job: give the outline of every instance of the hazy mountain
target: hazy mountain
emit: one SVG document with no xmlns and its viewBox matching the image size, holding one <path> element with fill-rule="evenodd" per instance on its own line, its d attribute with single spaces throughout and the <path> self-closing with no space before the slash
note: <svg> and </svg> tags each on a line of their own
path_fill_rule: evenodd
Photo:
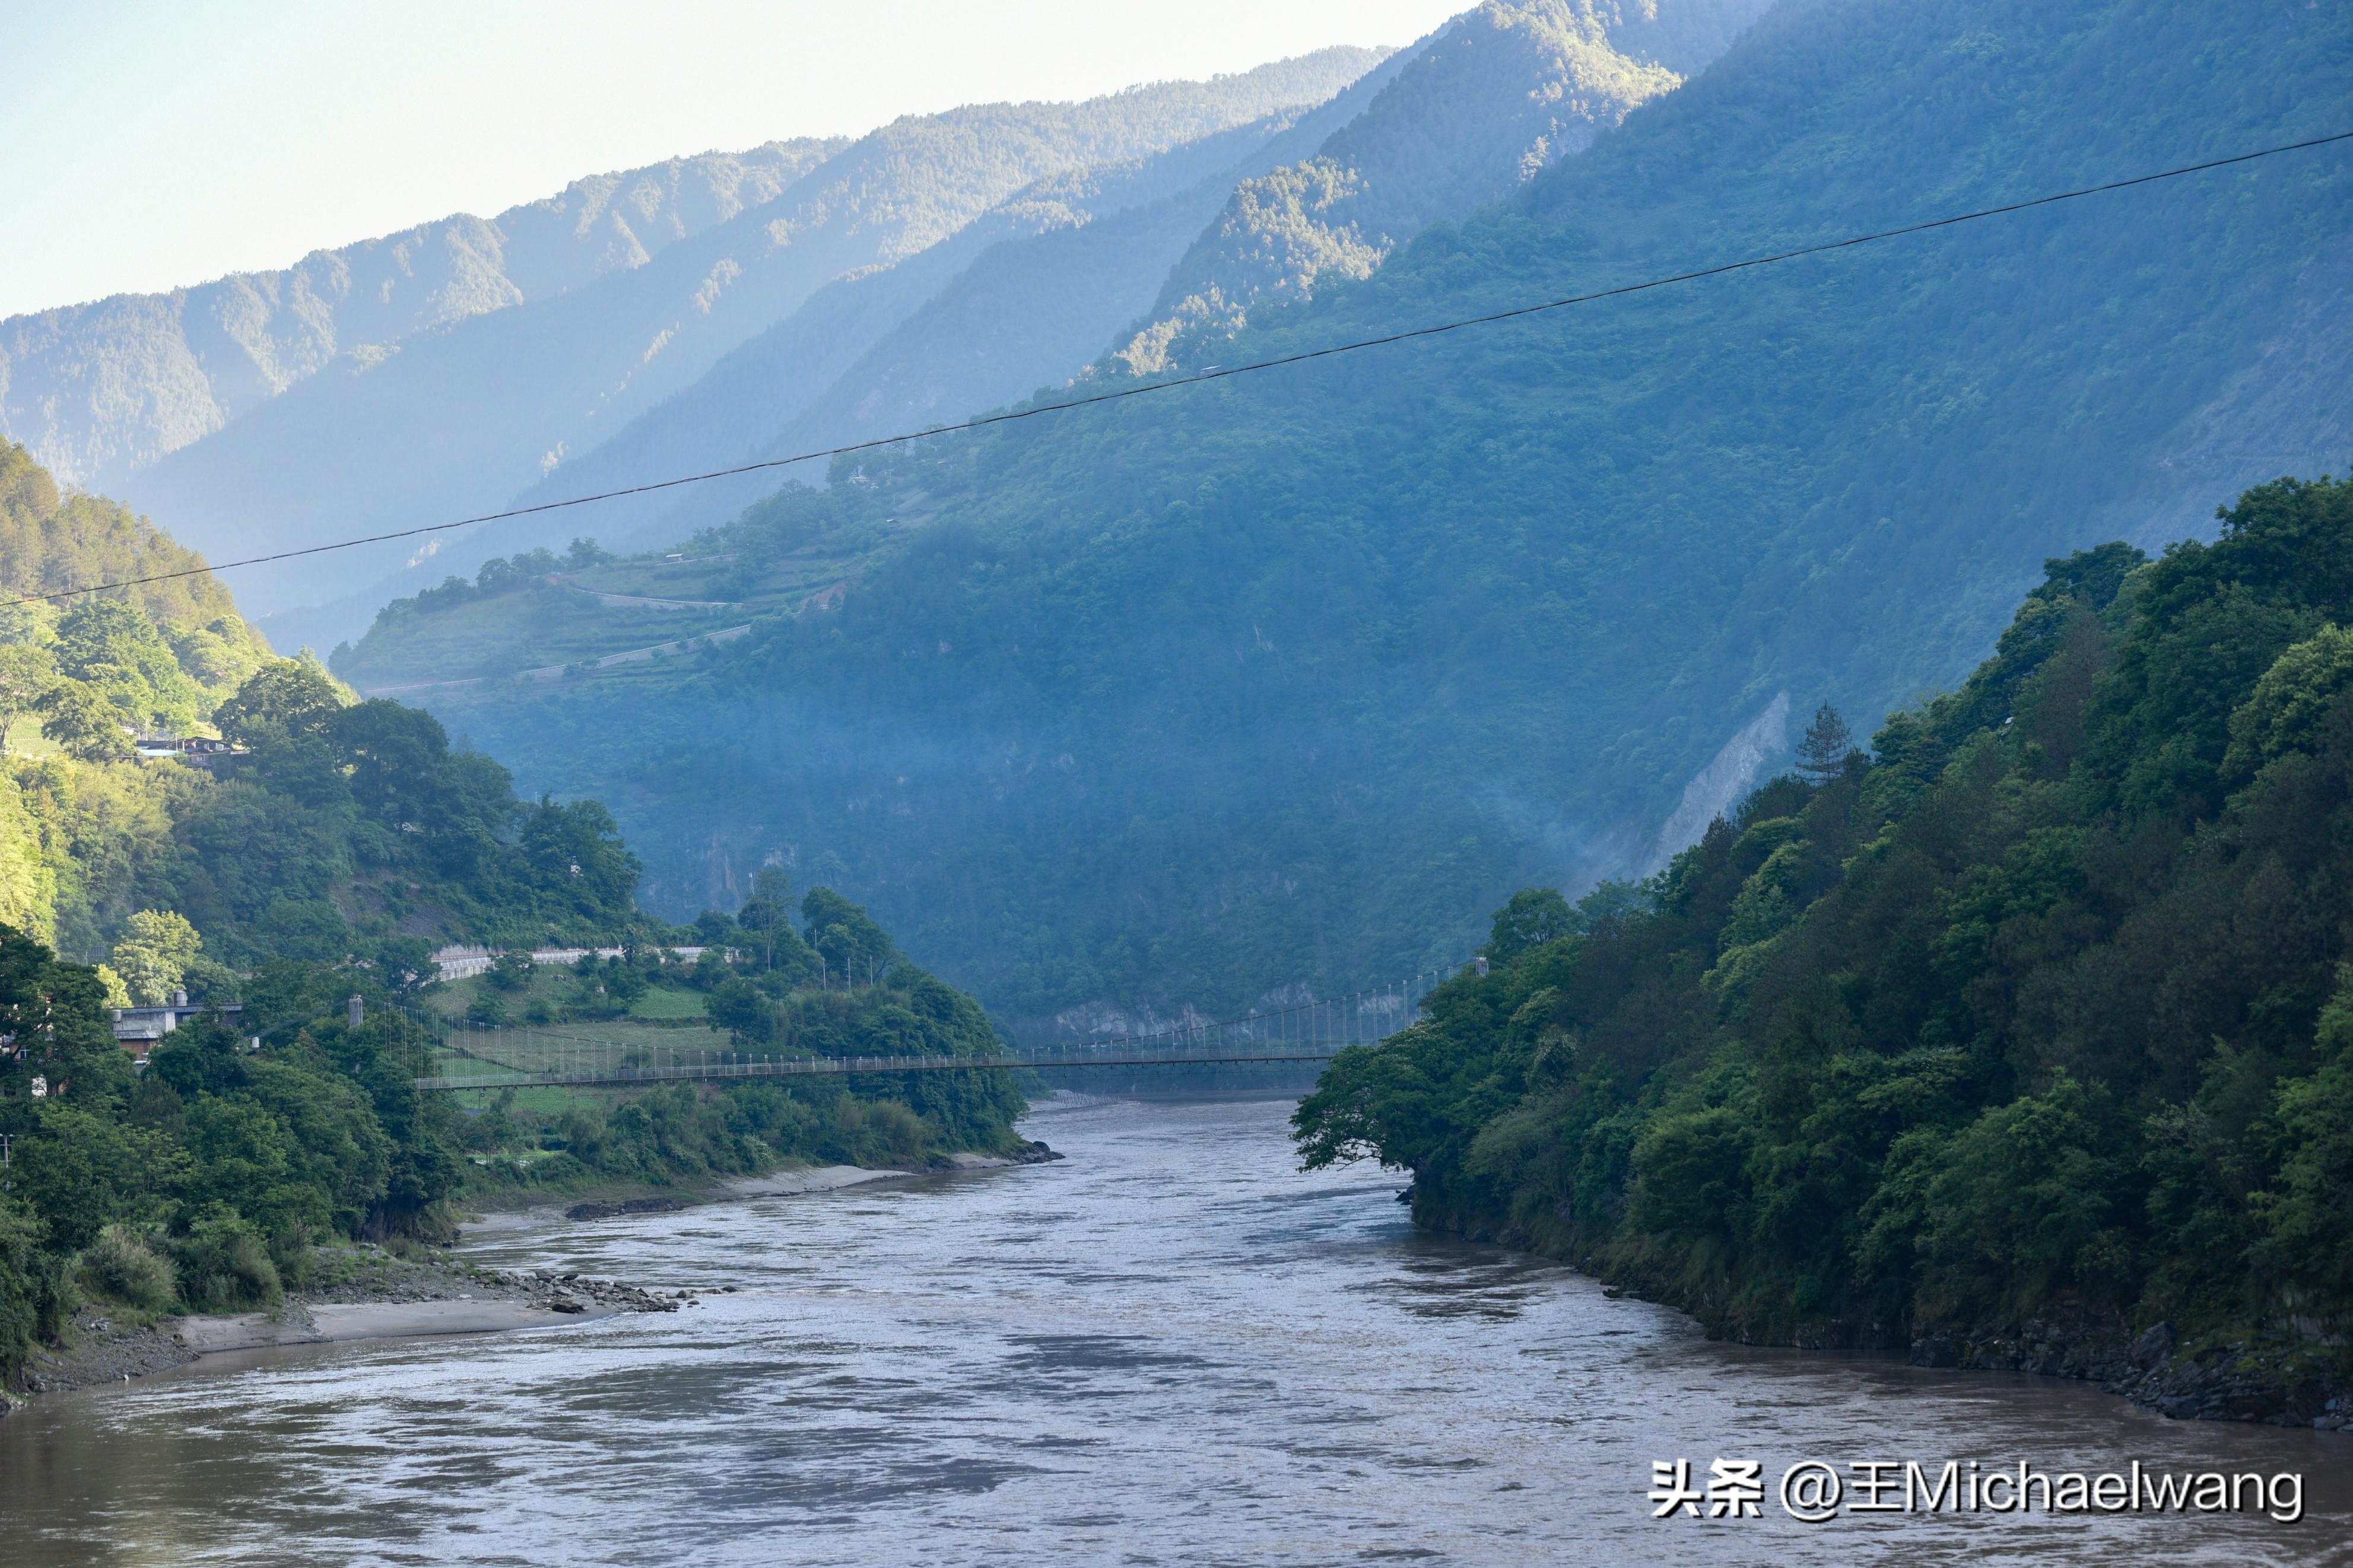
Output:
<svg viewBox="0 0 2353 1568">
<path fill-rule="evenodd" d="M 1368 51 L 1341 48 L 1204 83 L 1155 83 L 1080 104 L 984 105 L 902 120 L 803 164 L 778 194 L 663 247 L 644 262 L 557 293 L 409 332 L 385 353 L 347 353 L 197 442 L 142 468 L 121 489 L 131 500 L 174 520 L 175 532 L 220 559 L 486 511 L 708 370 L 720 355 L 790 312 L 829 279 L 919 255 L 1036 180 L 1064 170 L 1138 159 L 1290 107 L 1325 100 L 1375 61 Z M 416 546 L 391 545 L 374 554 L 290 563 L 239 578 L 245 602 L 265 611 L 319 600 L 395 568 Z"/>
<path fill-rule="evenodd" d="M 610 272 L 639 267 L 666 247 L 770 200 L 842 143 L 802 139 L 734 153 L 715 153 L 580 180 L 553 197 L 512 208 L 487 221 L 464 213 L 379 238 L 315 253 L 285 270 L 241 274 L 165 294 L 125 295 L 0 321 L 0 432 L 24 444 L 62 483 L 93 489 L 118 485 L 131 471 L 203 437 L 342 357 L 364 365 L 418 331 L 560 293 Z"/>
<path fill-rule="evenodd" d="M 1140 374 L 1166 368 L 1171 342 L 1182 331 L 1230 331 L 1258 299 L 1304 296 L 1321 276 L 1363 279 L 1397 246 L 1435 222 L 1458 218 L 1512 190 L 1712 60 L 1773 0 L 1493 0 L 1455 19 L 1309 158 L 1240 184 L 1213 224 L 1178 261 L 1154 304 L 1150 323 L 1131 335 L 1113 359 Z"/>
<path fill-rule="evenodd" d="M 840 278 L 816 291 L 797 311 L 723 357 L 710 372 L 516 499 L 523 505 L 627 487 L 649 478 L 713 469 L 873 431 L 935 421 L 1012 400 L 1067 376 L 1141 310 L 1169 265 L 1235 180 L 1312 144 L 1357 110 L 1395 68 L 1395 56 L 1320 106 L 1256 120 L 1140 160 L 1061 171 L 1024 188 L 948 238 L 893 266 Z M 471 572 L 486 558 L 590 531 L 614 544 L 652 542 L 727 518 L 784 480 L 770 474 L 600 504 L 593 510 L 505 525 L 454 543 L 410 574 L 436 581 L 447 571 Z M 383 595 L 415 591 L 396 582 Z"/>
<path fill-rule="evenodd" d="M 759 449 L 762 456 L 786 455 L 955 420 L 1026 397 L 1042 386 L 1065 383 L 1148 308 L 1177 260 L 1238 186 L 1292 159 L 1361 113 L 1425 45 L 1396 55 L 1332 100 L 1276 125 L 1240 157 L 1209 169 L 1196 165 L 1192 183 L 1151 188 L 1120 181 L 1084 195 L 1092 220 L 1062 224 L 989 248 L 896 328 Z"/>
<path fill-rule="evenodd" d="M 2049 556 L 2118 536 L 2160 545 L 2257 480 L 2340 467 L 2347 446 L 2353 155 L 2334 147 L 1612 302 L 914 446 L 765 504 L 698 546 L 747 582 L 801 563 L 872 563 L 719 649 L 573 681 L 453 692 L 434 706 L 539 788 L 599 794 L 627 823 L 663 908 L 689 911 L 765 861 L 825 868 L 1006 1013 L 1035 1018 L 1082 1004 L 1229 1006 L 1302 978 L 1332 989 L 1460 956 L 1510 889 L 1648 868 L 1692 790 L 1740 793 L 1787 751 L 1783 718 L 1833 700 L 1866 732 L 1890 707 L 1967 677 Z M 2189 8 L 2158 0 L 1814 0 L 1778 7 L 1683 88 L 1651 99 L 1501 205 L 1402 247 L 1373 275 L 1262 309 L 1228 350 L 1238 361 L 1345 342 L 2328 132 L 2353 52 L 2353 22 L 2340 8 Z"/>
<path fill-rule="evenodd" d="M 1282 279 L 1261 278 L 1266 247 L 1290 240 L 1354 246 L 1351 276 L 1362 276 L 1398 239 L 1482 205 L 1716 55 L 1769 0 L 1540 0 L 1531 6 L 1483 5 L 1395 56 L 1330 101 L 1284 122 L 1229 132 L 1226 146 L 1256 137 L 1247 154 L 1218 167 L 1208 139 L 1159 159 L 1150 179 L 1061 176 L 1062 189 L 1027 191 L 965 233 L 956 272 L 933 293 L 891 273 L 843 282 L 596 450 L 521 499 L 525 504 L 621 487 L 639 479 L 790 455 L 955 420 L 1064 382 L 1114 342 L 1158 344 L 1137 360 L 1155 363 L 1176 325 L 1213 319 L 1223 330 L 1261 289 L 1303 290 L 1314 269 L 1292 250 Z M 773 473 L 600 506 L 590 516 L 607 542 L 649 542 L 723 519 L 783 481 Z M 1327 177 L 1345 180 L 1359 197 L 1320 239 L 1268 208 L 1278 194 Z M 512 542 L 480 540 L 454 558 L 460 571 L 518 543 L 561 543 L 577 519 L 552 518 Z M 895 311 L 898 319 L 846 365 L 828 355 L 860 340 L 835 322 L 875 328 Z M 1205 176 L 1186 189 L 1168 176 L 1183 166 Z M 794 372 L 839 369 L 830 385 Z"/>
</svg>

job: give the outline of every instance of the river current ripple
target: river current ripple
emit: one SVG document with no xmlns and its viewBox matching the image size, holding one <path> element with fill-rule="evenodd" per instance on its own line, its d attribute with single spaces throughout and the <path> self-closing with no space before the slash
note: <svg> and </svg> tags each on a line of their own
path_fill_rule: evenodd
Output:
<svg viewBox="0 0 2353 1568">
<path fill-rule="evenodd" d="M 522 1334 L 321 1347 L 213 1362 L 126 1387 L 45 1401 L 0 1425 L 0 1561 L 25 1568 L 70 1563 L 580 1564 L 1436 1563 L 2353 1562 L 2353 1437 L 2162 1419 L 2073 1384 L 1713 1345 L 1675 1312 L 1604 1294 L 1575 1271 L 1506 1251 L 1418 1235 L 1393 1199 L 1398 1179 L 1368 1168 L 1300 1175 L 1277 1101 L 1121 1102 L 1060 1098 L 1028 1127 L 1070 1155 L 1065 1163 L 607 1222 L 486 1229 L 466 1247 L 500 1267 L 562 1267 L 664 1288 L 742 1287 L 670 1316 L 628 1316 Z M 2031 1461 L 2040 1469 L 2295 1469 L 2306 1476 L 2306 1518 L 2291 1526 L 2256 1515 L 1842 1517 L 1816 1527 L 1788 1520 L 1769 1490 L 1761 1520 L 1651 1519 L 1652 1460 L 1757 1458 L 1768 1480 L 1798 1458 Z"/>
</svg>

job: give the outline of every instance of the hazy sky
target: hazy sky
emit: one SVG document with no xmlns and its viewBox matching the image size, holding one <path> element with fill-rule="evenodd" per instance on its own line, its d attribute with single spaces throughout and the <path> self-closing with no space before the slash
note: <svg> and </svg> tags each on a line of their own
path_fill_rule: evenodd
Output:
<svg viewBox="0 0 2353 1568">
<path fill-rule="evenodd" d="M 284 0 L 69 5 L 0 0 L 9 87 L 0 94 L 0 185 L 8 195 L 0 231 L 0 315 L 289 264 L 303 254 L 461 211 L 488 215 L 592 173 L 789 136 L 863 132 L 899 115 L 996 100 L 1080 99 L 1145 80 L 1226 73 L 1335 43 L 1405 45 L 1472 0 L 830 0 L 827 4 L 671 0 L 658 4 L 359 4 Z"/>
</svg>

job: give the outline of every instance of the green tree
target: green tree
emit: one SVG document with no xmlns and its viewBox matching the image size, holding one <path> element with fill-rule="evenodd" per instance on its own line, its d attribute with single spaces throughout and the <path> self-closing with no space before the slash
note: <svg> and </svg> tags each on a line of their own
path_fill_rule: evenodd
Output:
<svg viewBox="0 0 2353 1568">
<path fill-rule="evenodd" d="M 14 1189 L 46 1223 L 47 1243 L 66 1252 L 89 1245 L 109 1223 L 124 1215 L 152 1215 L 162 1213 L 167 1189 L 177 1173 L 167 1139 L 118 1121 L 104 1101 L 91 1098 L 86 1105 L 69 1098 L 64 1104 L 53 1100 L 41 1105 L 29 1124 L 30 1136 L 19 1135 L 13 1156 Z"/>
<path fill-rule="evenodd" d="M 1844 769 L 1848 758 L 1856 752 L 1852 731 L 1837 710 L 1826 702 L 1820 706 L 1797 748 L 1799 771 L 1808 777 L 1820 783 L 1836 776 Z"/>
<path fill-rule="evenodd" d="M 48 1228 L 16 1193 L 0 1191 L 0 1378 L 13 1380 L 36 1343 L 57 1334 L 70 1298 L 66 1287 L 63 1260 L 56 1251 L 44 1248 Z"/>
<path fill-rule="evenodd" d="M 1531 949 L 1566 936 L 1576 929 L 1575 916 L 1564 897 L 1554 889 L 1526 889 L 1514 894 L 1504 906 L 1494 912 L 1485 954 L 1492 963 L 1509 963 Z"/>
<path fill-rule="evenodd" d="M 734 931 L 754 939 L 758 948 L 760 972 L 764 973 L 777 970 L 780 942 L 787 973 L 797 973 L 799 966 L 795 961 L 809 954 L 794 930 L 792 910 L 788 900 L 791 883 L 788 875 L 777 867 L 765 867 L 755 875 L 753 892 L 733 918 Z M 723 945 L 731 932 L 723 926 L 708 940 Z"/>
<path fill-rule="evenodd" d="M 2312 748 L 2323 723 L 2344 693 L 2353 687 L 2353 633 L 2331 624 L 2322 626 L 2314 637 L 2287 647 L 2256 683 L 2251 696 L 2230 717 L 2231 743 L 2221 764 L 2224 776 L 2240 783 L 2264 763 L 2290 750 Z"/>
<path fill-rule="evenodd" d="M 885 973 L 896 950 L 891 938 L 864 910 L 830 888 L 814 888 L 804 897 L 801 909 L 807 943 L 823 960 L 827 973 L 852 984 L 870 984 Z"/>
<path fill-rule="evenodd" d="M 69 679 L 101 690 L 112 706 L 134 725 L 159 724 L 183 730 L 193 725 L 205 703 L 202 690 L 181 667 L 171 647 L 146 615 L 121 600 L 87 596 L 59 617 L 55 655 L 58 671 Z"/>
<path fill-rule="evenodd" d="M 131 737 L 126 734 L 122 715 L 105 692 L 96 687 L 73 680 L 61 680 L 41 696 L 34 706 L 42 716 L 42 733 L 77 759 L 87 763 L 108 763 L 128 759 L 133 752 Z"/>
<path fill-rule="evenodd" d="M 518 991 L 529 987 L 534 976 L 535 967 L 530 950 L 510 949 L 498 952 L 488 973 L 491 983 L 504 991 Z"/>
<path fill-rule="evenodd" d="M 248 744 L 276 737 L 317 735 L 350 701 L 347 693 L 314 658 L 274 660 L 252 675 L 215 712 L 213 721 L 226 737 Z"/>
<path fill-rule="evenodd" d="M 407 995 L 438 977 L 440 968 L 433 955 L 437 944 L 426 938 L 403 931 L 377 938 L 368 953 L 368 961 L 387 989 L 396 995 Z"/>
<path fill-rule="evenodd" d="M 189 921 L 176 911 L 142 910 L 130 916 L 125 933 L 115 944 L 110 963 L 139 1004 L 151 1005 L 164 1003 L 180 988 L 189 966 L 202 950 L 202 939 Z"/>
<path fill-rule="evenodd" d="M 31 711 L 58 679 L 54 658 L 45 647 L 26 641 L 0 645 L 0 754 L 5 753 L 8 731 L 22 718 Z"/>
<path fill-rule="evenodd" d="M 2277 1090 L 2276 1113 L 2283 1155 L 2277 1186 L 2257 1199 L 2262 1235 L 2255 1252 L 2311 1304 L 2322 1304 L 2334 1330 L 2341 1333 L 2353 1320 L 2353 1231 L 2345 1221 L 2353 1209 L 2353 963 L 2339 966 L 2337 993 L 2322 1014 L 2316 1034 L 2321 1060 L 2316 1072 L 2283 1080 Z"/>
<path fill-rule="evenodd" d="M 28 644 L 45 647 L 54 641 L 56 613 L 52 605 L 9 595 L 0 598 L 0 646 Z M 5 468 L 7 459 L 0 457 L 0 468 Z"/>
</svg>

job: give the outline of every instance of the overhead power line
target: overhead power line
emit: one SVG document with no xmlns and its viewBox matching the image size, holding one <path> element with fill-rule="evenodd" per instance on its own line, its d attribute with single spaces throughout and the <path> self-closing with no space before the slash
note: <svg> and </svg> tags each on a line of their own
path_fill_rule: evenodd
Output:
<svg viewBox="0 0 2353 1568">
<path fill-rule="evenodd" d="M 932 437 L 958 434 L 1501 322 L 1932 231 L 2353 140 L 2349 131 L 1912 224 L 1840 238 L 1610 288 L 1230 366 L 1220 366 L 1106 392 L 982 416 L 965 421 L 495 512 L 196 567 L 42 594 L 16 595 L 21 603 L 45 602 L 279 562 L 485 524 L 854 454 Z"/>
</svg>

